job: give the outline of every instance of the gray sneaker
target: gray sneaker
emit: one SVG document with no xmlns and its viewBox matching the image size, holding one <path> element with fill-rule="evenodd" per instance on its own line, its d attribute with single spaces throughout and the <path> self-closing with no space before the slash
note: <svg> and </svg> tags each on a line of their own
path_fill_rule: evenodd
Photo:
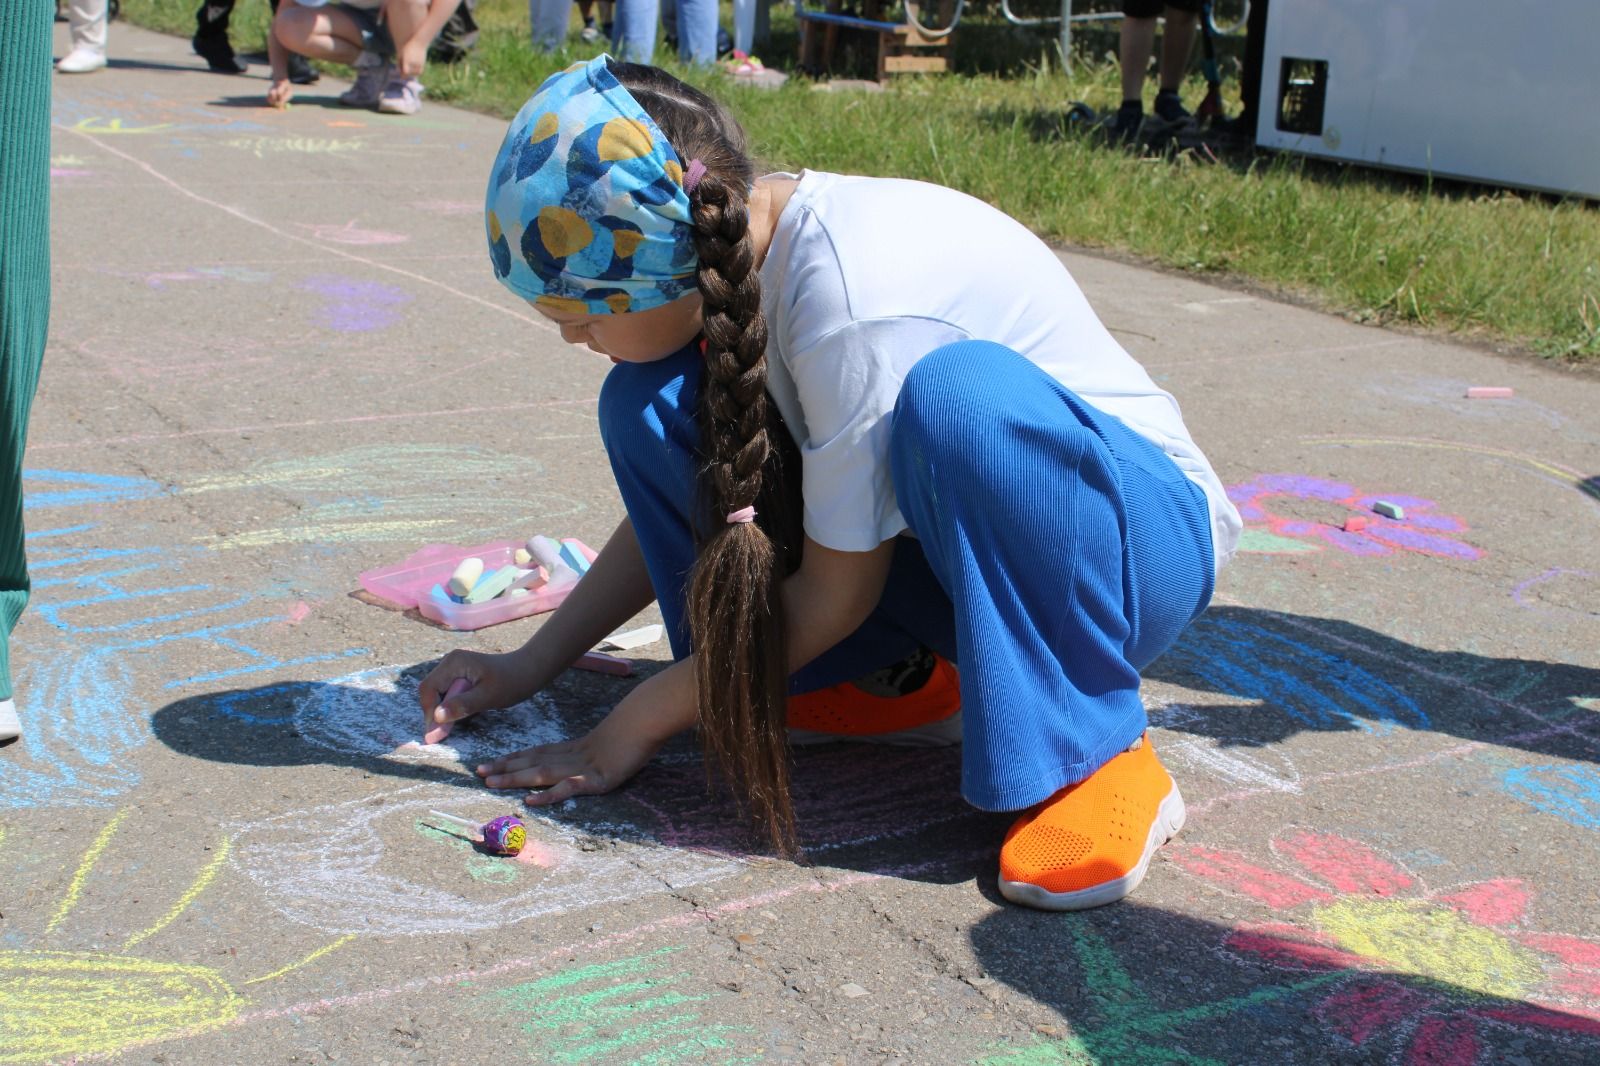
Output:
<svg viewBox="0 0 1600 1066">
<path fill-rule="evenodd" d="M 393 72 L 393 65 L 389 58 L 364 50 L 355 62 L 356 80 L 351 88 L 339 96 L 339 102 L 347 107 L 372 108 L 378 104 Z"/>
<path fill-rule="evenodd" d="M 424 87 L 418 79 L 395 78 L 389 81 L 378 102 L 377 109 L 384 113 L 409 115 L 417 113 L 421 107 L 421 97 Z"/>
</svg>

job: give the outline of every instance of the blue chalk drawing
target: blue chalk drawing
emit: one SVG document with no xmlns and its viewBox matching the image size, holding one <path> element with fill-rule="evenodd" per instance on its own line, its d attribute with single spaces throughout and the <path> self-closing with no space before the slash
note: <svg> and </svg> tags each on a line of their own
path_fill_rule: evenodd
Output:
<svg viewBox="0 0 1600 1066">
<path fill-rule="evenodd" d="M 1577 827 L 1600 830 L 1600 773 L 1592 766 L 1568 764 L 1550 764 L 1546 765 L 1509 769 L 1501 775 L 1501 784 L 1511 796 L 1545 813 L 1553 815 Z"/>
<path fill-rule="evenodd" d="M 24 724 L 24 741 L 9 753 L 0 780 L 0 809 L 52 805 L 109 806 L 140 781 L 132 753 L 150 739 L 149 708 L 137 699 L 138 682 L 130 665 L 142 654 L 182 653 L 181 661 L 226 662 L 232 665 L 169 681 L 162 687 L 172 689 L 366 654 L 363 648 L 285 660 L 252 646 L 245 638 L 246 631 L 282 621 L 280 609 L 235 621 L 217 617 L 244 609 L 260 612 L 270 598 L 196 583 L 147 588 L 125 588 L 127 579 L 162 569 L 181 569 L 185 557 L 203 557 L 203 550 L 53 548 L 51 539 L 91 532 L 97 527 L 80 525 L 34 533 L 29 538 L 34 571 L 44 573 L 138 555 L 159 555 L 164 561 L 37 580 L 32 615 L 74 639 L 59 650 L 31 646 L 18 688 L 27 694 L 17 707 Z M 78 625 L 67 616 L 75 610 L 103 617 L 109 608 L 133 606 L 138 611 L 152 598 L 171 610 L 101 625 Z M 89 594 L 56 600 L 50 593 L 70 589 Z"/>
<path fill-rule="evenodd" d="M 58 490 L 42 491 L 24 486 L 24 511 L 144 499 L 168 494 L 169 490 L 152 479 L 45 469 L 27 469 L 23 471 L 24 482 L 69 486 Z"/>
<path fill-rule="evenodd" d="M 1429 728 L 1430 718 L 1406 693 L 1350 661 L 1255 624 L 1202 617 L 1161 661 L 1164 668 L 1176 667 L 1216 691 L 1258 702 L 1312 728 L 1323 728 L 1342 723 L 1376 735 L 1386 734 L 1397 725 L 1420 729 Z"/>
</svg>

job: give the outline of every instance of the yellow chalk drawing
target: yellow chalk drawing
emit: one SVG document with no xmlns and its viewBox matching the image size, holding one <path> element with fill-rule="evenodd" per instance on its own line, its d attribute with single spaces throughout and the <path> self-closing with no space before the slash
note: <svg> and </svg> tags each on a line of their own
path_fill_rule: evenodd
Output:
<svg viewBox="0 0 1600 1066">
<path fill-rule="evenodd" d="M 83 119 L 73 125 L 72 129 L 77 132 L 94 135 L 129 134 L 141 134 L 152 133 L 171 128 L 171 123 L 162 123 L 144 126 L 126 126 L 119 117 L 108 120 L 94 117 Z"/>
<path fill-rule="evenodd" d="M 469 485 L 503 478 L 515 471 L 518 477 L 535 472 L 526 459 L 476 448 L 430 444 L 364 446 L 333 454 L 261 463 L 243 472 L 196 479 L 185 484 L 180 491 L 185 495 L 227 490 L 253 490 L 268 488 L 294 492 L 332 492 L 364 495 L 387 484 L 410 485 L 432 481 L 444 486 Z"/>
<path fill-rule="evenodd" d="M 1375 899 L 1349 896 L 1314 910 L 1314 921 L 1342 948 L 1394 972 L 1435 980 L 1442 984 L 1514 1000 L 1524 999 L 1546 980 L 1539 956 L 1499 931 L 1471 921 L 1455 910 L 1420 900 Z"/>
<path fill-rule="evenodd" d="M 337 940 L 310 953 L 303 959 L 265 975 L 245 981 L 242 985 L 248 985 L 266 982 L 278 978 L 307 965 L 328 954 L 347 943 L 355 938 L 355 934 L 347 934 Z"/>
<path fill-rule="evenodd" d="M 1391 446 L 1454 451 L 1512 461 L 1600 499 L 1600 488 L 1595 487 L 1578 471 L 1547 460 L 1485 445 L 1431 439 L 1378 437 L 1370 438 L 1307 437 L 1302 439 L 1313 444 L 1358 447 Z"/>
<path fill-rule="evenodd" d="M 100 855 L 109 844 L 118 827 L 128 814 L 131 808 L 122 808 L 102 830 L 86 852 L 69 885 L 67 893 L 45 930 L 46 935 L 55 930 L 78 901 L 90 871 Z"/>
<path fill-rule="evenodd" d="M 198 1033 L 225 1025 L 237 1015 L 244 1002 L 212 968 L 102 953 L 0 951 L 0 1064 L 57 1060 L 69 1056 L 116 1051 L 131 1043 L 158 1039 L 181 1032 Z"/>
<path fill-rule="evenodd" d="M 223 838 L 217 848 L 217 853 L 209 864 L 200 872 L 195 881 L 166 915 L 149 928 L 133 935 L 123 945 L 122 950 L 125 951 L 163 929 L 180 915 L 214 879 L 227 858 L 230 848 L 230 839 Z"/>
</svg>

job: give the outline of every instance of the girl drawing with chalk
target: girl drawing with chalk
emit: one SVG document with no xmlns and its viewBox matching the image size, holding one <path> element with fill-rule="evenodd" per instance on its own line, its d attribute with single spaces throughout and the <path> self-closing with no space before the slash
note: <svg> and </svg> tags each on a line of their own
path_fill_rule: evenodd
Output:
<svg viewBox="0 0 1600 1066">
<path fill-rule="evenodd" d="M 568 600 L 520 650 L 498 656 L 453 651 L 421 684 L 421 704 L 430 726 L 516 703 L 550 683 L 572 660 L 655 599 L 668 626 L 675 663 L 636 686 L 586 737 L 518 752 L 476 768 L 490 788 L 528 788 L 534 806 L 618 788 L 673 735 L 696 726 L 708 755 L 779 850 L 795 850 L 788 756 L 791 731 L 963 744 L 962 795 L 981 809 L 1020 812 L 1000 848 L 1000 890 L 1013 901 L 1058 910 L 1096 906 L 1125 896 L 1185 818 L 1181 795 L 1148 742 L 1138 676 L 1204 608 L 1239 535 L 1240 521 L 1172 400 L 1107 333 L 1054 253 L 1020 224 L 976 199 L 932 184 L 811 172 L 757 176 L 739 127 L 713 99 L 656 69 L 599 58 L 549 78 L 514 119 L 489 179 L 486 226 L 495 275 L 579 343 L 614 361 L 599 400 L 600 431 L 628 514 Z M 474 687 L 440 700 L 458 677 Z"/>
</svg>

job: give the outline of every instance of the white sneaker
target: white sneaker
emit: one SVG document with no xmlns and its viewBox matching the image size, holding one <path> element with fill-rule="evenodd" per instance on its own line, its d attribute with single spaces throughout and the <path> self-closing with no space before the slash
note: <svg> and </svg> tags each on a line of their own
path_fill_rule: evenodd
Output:
<svg viewBox="0 0 1600 1066">
<path fill-rule="evenodd" d="M 382 113 L 410 115 L 420 111 L 423 88 L 422 84 L 417 78 L 391 80 L 385 88 L 376 108 Z"/>
<path fill-rule="evenodd" d="M 387 58 L 364 50 L 355 62 L 356 80 L 351 88 L 339 96 L 339 102 L 347 107 L 371 108 L 377 105 L 392 74 L 392 62 Z"/>
<path fill-rule="evenodd" d="M 108 62 L 104 52 L 85 46 L 79 46 L 74 48 L 57 62 L 55 68 L 58 72 L 71 74 L 92 72 L 104 68 Z"/>
<path fill-rule="evenodd" d="M 18 738 L 21 733 L 21 726 L 12 698 L 0 702 L 0 747 Z"/>
</svg>

